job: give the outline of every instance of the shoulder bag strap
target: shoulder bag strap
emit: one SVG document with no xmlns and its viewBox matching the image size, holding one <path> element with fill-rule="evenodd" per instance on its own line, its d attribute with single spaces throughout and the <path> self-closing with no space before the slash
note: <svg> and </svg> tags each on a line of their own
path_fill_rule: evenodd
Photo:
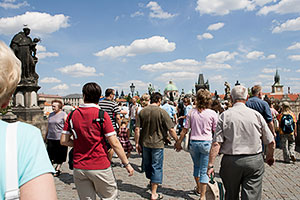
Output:
<svg viewBox="0 0 300 200">
<path fill-rule="evenodd" d="M 70 112 L 68 120 L 69 128 L 73 134 L 74 135 L 74 139 L 77 139 L 77 134 L 74 129 L 73 125 L 72 116 L 75 111 L 76 110 L 78 110 L 76 109 L 72 111 L 71 110 L 71 114 Z"/>
<path fill-rule="evenodd" d="M 103 131 L 104 116 L 104 111 L 100 109 L 99 110 L 99 116 L 98 116 L 100 121 L 99 121 L 101 128 L 101 133 L 104 134 Z"/>
<path fill-rule="evenodd" d="M 17 148 L 17 124 L 19 123 L 11 123 L 7 125 L 6 136 L 6 186 L 5 199 L 8 200 L 15 200 L 19 199 L 18 175 Z"/>
</svg>

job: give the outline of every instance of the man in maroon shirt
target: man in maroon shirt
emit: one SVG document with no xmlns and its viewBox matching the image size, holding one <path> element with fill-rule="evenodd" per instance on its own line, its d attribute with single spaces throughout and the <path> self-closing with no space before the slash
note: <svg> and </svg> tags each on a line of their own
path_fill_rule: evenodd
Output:
<svg viewBox="0 0 300 200">
<path fill-rule="evenodd" d="M 74 111 L 70 120 L 69 121 L 70 114 L 66 121 L 61 139 L 61 145 L 74 146 L 74 181 L 80 199 L 96 199 L 96 193 L 100 198 L 111 199 L 117 199 L 118 193 L 116 181 L 113 174 L 107 154 L 105 139 L 106 138 L 113 149 L 117 154 L 130 176 L 133 175 L 133 169 L 130 164 L 119 141 L 116 136 L 116 134 L 109 116 L 106 112 L 104 113 L 103 132 L 102 132 L 100 123 L 96 120 L 99 119 L 99 109 L 98 102 L 101 95 L 101 89 L 99 85 L 95 83 L 87 83 L 82 88 L 84 104 Z M 70 139 L 72 135 L 74 139 Z"/>
</svg>

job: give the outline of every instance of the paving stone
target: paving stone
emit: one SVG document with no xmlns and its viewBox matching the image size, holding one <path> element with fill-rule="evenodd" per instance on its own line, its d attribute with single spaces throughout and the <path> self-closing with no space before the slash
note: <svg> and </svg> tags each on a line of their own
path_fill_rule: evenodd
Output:
<svg viewBox="0 0 300 200">
<path fill-rule="evenodd" d="M 164 195 L 164 200 L 179 200 L 183 199 L 188 200 L 200 199 L 192 192 L 195 185 L 193 174 L 193 164 L 189 153 L 182 151 L 178 153 L 170 146 L 165 148 L 164 161 L 164 171 L 163 184 L 159 187 L 158 192 Z M 263 186 L 262 199 L 269 199 L 273 200 L 278 199 L 300 199 L 300 161 L 299 163 L 300 154 L 296 152 L 296 156 L 299 160 L 294 164 L 289 164 L 283 163 L 282 150 L 276 148 L 275 152 L 276 164 L 270 168 L 266 163 L 263 181 Z M 151 191 L 146 187 L 149 182 L 146 178 L 144 173 L 140 173 L 141 157 L 134 151 L 131 158 L 129 159 L 135 171 L 133 176 L 129 178 L 125 169 L 120 167 L 120 162 L 118 158 L 113 158 L 113 161 L 118 164 L 113 169 L 118 184 L 120 200 L 134 200 L 149 199 Z M 68 164 L 64 163 L 62 167 L 62 173 L 59 177 L 55 177 L 55 181 L 58 198 L 60 200 L 68 200 L 79 199 L 77 193 L 75 185 L 73 180 L 72 171 L 68 169 Z M 221 156 L 218 156 L 215 164 L 216 176 L 216 180 L 221 181 L 218 177 L 218 173 L 220 165 Z"/>
</svg>

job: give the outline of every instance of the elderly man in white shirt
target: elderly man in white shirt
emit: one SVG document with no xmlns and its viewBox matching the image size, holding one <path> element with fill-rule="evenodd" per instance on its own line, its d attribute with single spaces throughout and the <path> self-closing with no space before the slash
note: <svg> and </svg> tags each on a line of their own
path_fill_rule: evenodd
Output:
<svg viewBox="0 0 300 200">
<path fill-rule="evenodd" d="M 275 144 L 274 137 L 263 117 L 260 113 L 250 108 L 246 107 L 245 103 L 247 99 L 248 93 L 247 88 L 239 85 L 234 87 L 231 92 L 231 97 L 234 104 L 233 107 L 227 110 L 220 115 L 215 134 L 214 133 L 213 143 L 210 151 L 210 155 L 207 172 L 210 177 L 213 173 L 213 164 L 218 153 L 224 154 L 221 163 L 220 174 L 226 191 L 225 196 L 225 200 L 234 200 L 239 199 L 240 187 L 242 191 L 240 199 L 252 199 L 254 200 L 261 199 L 262 183 L 264 168 L 264 161 L 262 153 L 262 148 L 261 141 L 266 144 L 268 149 L 266 158 L 266 162 L 271 166 L 274 162 L 274 154 Z"/>
</svg>

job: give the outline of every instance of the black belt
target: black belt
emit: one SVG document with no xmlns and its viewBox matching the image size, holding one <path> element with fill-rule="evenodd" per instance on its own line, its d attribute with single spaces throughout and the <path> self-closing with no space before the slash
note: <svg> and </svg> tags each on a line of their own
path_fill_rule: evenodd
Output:
<svg viewBox="0 0 300 200">
<path fill-rule="evenodd" d="M 252 154 L 238 154 L 234 155 L 230 154 L 222 154 L 225 156 L 252 156 L 262 154 L 262 152 L 258 153 Z"/>
</svg>

